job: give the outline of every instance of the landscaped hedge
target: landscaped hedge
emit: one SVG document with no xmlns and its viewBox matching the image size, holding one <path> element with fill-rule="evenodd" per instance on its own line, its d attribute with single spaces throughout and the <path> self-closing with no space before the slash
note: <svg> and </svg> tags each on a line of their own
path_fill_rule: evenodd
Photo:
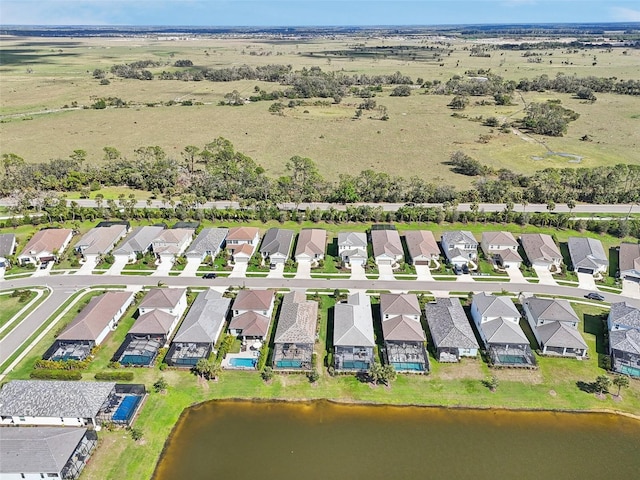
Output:
<svg viewBox="0 0 640 480">
<path fill-rule="evenodd" d="M 134 372 L 130 371 L 106 371 L 104 372 L 99 372 L 95 374 L 95 379 L 105 381 L 129 381 L 133 380 Z"/>
<path fill-rule="evenodd" d="M 82 380 L 82 372 L 75 370 L 53 370 L 39 369 L 31 372 L 30 374 L 30 378 L 37 379 L 62 380 Z"/>
<path fill-rule="evenodd" d="M 90 364 L 90 360 L 86 359 L 81 361 L 75 360 L 63 360 L 59 361 L 47 360 L 40 359 L 35 362 L 34 367 L 35 369 L 54 370 L 84 370 L 88 368 Z"/>
</svg>

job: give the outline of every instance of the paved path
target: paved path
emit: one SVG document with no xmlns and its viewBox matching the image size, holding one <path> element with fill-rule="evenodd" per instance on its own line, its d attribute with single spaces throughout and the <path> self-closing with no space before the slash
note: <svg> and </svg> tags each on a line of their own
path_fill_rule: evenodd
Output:
<svg viewBox="0 0 640 480">
<path fill-rule="evenodd" d="M 540 281 L 540 284 L 551 285 L 558 285 L 552 274 L 547 268 L 543 267 L 533 267 Z"/>
<path fill-rule="evenodd" d="M 268 275 L 267 273 L 267 278 L 284 278 L 284 267 L 285 267 L 284 263 L 279 263 L 275 264 L 275 268 L 272 270 L 270 269 Z"/>
<path fill-rule="evenodd" d="M 231 278 L 243 278 L 246 276 L 246 272 L 248 267 L 248 263 L 246 262 L 236 262 L 233 267 L 233 269 L 229 276 Z"/>
<path fill-rule="evenodd" d="M 511 282 L 525 283 L 527 281 L 526 280 L 522 272 L 519 268 L 506 268 L 505 270 Z"/>
<path fill-rule="evenodd" d="M 366 280 L 366 274 L 363 266 L 359 264 L 352 264 L 351 267 L 351 271 L 350 280 Z"/>
<path fill-rule="evenodd" d="M 415 267 L 417 276 L 417 280 L 424 281 L 432 281 L 434 280 L 428 265 L 416 265 Z"/>
<path fill-rule="evenodd" d="M 297 271 L 295 277 L 297 279 L 310 279 L 311 277 L 311 263 L 306 261 L 299 261 L 298 264 Z"/>
<path fill-rule="evenodd" d="M 380 265 L 378 266 L 379 274 L 379 279 L 377 280 L 384 281 L 389 281 L 394 280 L 394 278 L 393 269 L 391 265 Z"/>
<path fill-rule="evenodd" d="M 192 259 L 188 259 L 184 269 L 180 274 L 180 276 L 189 276 L 193 277 L 197 275 L 198 268 L 201 264 L 201 259 L 199 258 L 195 259 L 191 258 Z"/>
<path fill-rule="evenodd" d="M 577 275 L 579 283 L 579 288 L 586 289 L 592 291 L 597 291 L 598 289 L 594 278 L 592 274 L 580 273 L 578 271 Z"/>
</svg>

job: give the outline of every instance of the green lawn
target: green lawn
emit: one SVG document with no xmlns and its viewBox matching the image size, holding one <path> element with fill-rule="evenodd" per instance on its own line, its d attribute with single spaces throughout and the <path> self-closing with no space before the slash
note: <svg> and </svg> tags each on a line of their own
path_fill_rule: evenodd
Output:
<svg viewBox="0 0 640 480">
<path fill-rule="evenodd" d="M 19 311 L 32 300 L 36 296 L 36 292 L 32 291 L 28 291 L 29 295 L 23 300 L 18 297 L 13 297 L 10 293 L 5 295 L 0 295 L 0 327 L 6 324 Z"/>
</svg>

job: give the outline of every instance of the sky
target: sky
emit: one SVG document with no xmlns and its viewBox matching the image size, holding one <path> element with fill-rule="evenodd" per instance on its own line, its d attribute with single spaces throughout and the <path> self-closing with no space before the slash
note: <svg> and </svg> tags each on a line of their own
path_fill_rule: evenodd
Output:
<svg viewBox="0 0 640 480">
<path fill-rule="evenodd" d="M 75 25 L 230 26 L 345 26 L 480 24 L 525 23 L 640 22 L 640 0 L 382 0 L 0 0 L 0 25 Z"/>
</svg>

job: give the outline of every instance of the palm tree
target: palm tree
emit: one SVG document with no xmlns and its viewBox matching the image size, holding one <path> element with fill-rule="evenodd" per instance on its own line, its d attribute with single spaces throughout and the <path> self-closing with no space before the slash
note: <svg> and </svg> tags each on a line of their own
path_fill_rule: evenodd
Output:
<svg viewBox="0 0 640 480">
<path fill-rule="evenodd" d="M 618 388 L 617 392 L 616 397 L 620 397 L 620 393 L 622 388 L 627 388 L 629 385 L 629 378 L 626 376 L 617 376 L 613 378 L 612 384 Z"/>
<path fill-rule="evenodd" d="M 601 395 L 602 395 L 606 392 L 608 392 L 608 390 L 612 383 L 611 379 L 608 376 L 604 375 L 599 375 L 595 380 L 594 386 L 597 392 Z"/>
</svg>

